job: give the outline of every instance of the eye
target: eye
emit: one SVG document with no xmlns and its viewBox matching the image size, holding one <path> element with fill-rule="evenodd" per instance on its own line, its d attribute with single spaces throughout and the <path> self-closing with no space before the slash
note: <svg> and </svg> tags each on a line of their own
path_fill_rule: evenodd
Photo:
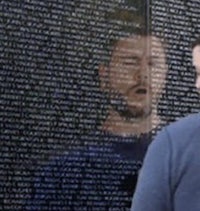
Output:
<svg viewBox="0 0 200 211">
<path fill-rule="evenodd" d="M 137 57 L 132 57 L 130 58 L 124 58 L 123 60 L 123 64 L 126 65 L 138 65 L 140 61 L 141 60 Z"/>
<path fill-rule="evenodd" d="M 150 56 L 148 59 L 148 66 L 153 67 L 160 67 L 164 65 L 165 63 L 165 58 L 164 60 L 162 56 Z"/>
</svg>

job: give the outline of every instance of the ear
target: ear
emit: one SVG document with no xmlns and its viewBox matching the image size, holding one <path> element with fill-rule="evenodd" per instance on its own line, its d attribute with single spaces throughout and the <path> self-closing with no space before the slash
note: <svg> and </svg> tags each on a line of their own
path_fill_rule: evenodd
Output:
<svg viewBox="0 0 200 211">
<path fill-rule="evenodd" d="M 100 86 L 101 90 L 103 91 L 107 91 L 109 78 L 108 73 L 108 68 L 105 64 L 101 64 L 99 65 L 99 69 L 98 73 L 99 71 Z"/>
<path fill-rule="evenodd" d="M 153 72 L 152 75 L 152 79 L 155 75 L 156 78 L 160 78 L 159 79 L 158 83 L 154 84 L 156 86 L 154 87 L 153 85 L 152 91 L 155 98 L 154 97 L 155 103 L 157 106 L 159 101 L 160 103 L 160 100 L 162 96 L 165 92 L 165 87 L 167 82 L 167 78 L 168 66 L 169 65 L 165 64 L 164 65 L 159 67 L 156 72 Z M 151 82 L 152 84 L 152 81 Z"/>
</svg>

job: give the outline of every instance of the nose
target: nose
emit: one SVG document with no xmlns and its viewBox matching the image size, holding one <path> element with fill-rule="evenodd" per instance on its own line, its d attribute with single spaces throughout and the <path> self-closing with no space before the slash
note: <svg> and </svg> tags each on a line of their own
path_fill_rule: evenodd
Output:
<svg viewBox="0 0 200 211">
<path fill-rule="evenodd" d="M 144 82 L 144 84 L 148 82 L 146 81 L 148 81 L 150 77 L 149 75 L 150 73 L 147 67 L 147 64 L 146 66 L 142 65 L 144 66 L 141 65 L 139 69 L 138 67 L 137 73 L 136 71 L 134 75 L 134 80 L 135 80 L 139 83 L 143 84 Z"/>
<path fill-rule="evenodd" d="M 140 83 L 146 83 L 147 82 L 149 77 L 148 77 L 147 73 L 146 73 L 139 71 L 138 71 L 134 78 L 134 79 Z"/>
</svg>

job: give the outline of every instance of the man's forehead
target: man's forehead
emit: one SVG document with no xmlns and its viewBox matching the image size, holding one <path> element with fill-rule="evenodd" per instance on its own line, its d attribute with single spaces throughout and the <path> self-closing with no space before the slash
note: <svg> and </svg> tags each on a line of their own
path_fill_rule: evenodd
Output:
<svg viewBox="0 0 200 211">
<path fill-rule="evenodd" d="M 119 39 L 116 44 L 114 50 L 117 52 L 131 52 L 141 52 L 141 50 L 145 50 L 151 52 L 158 51 L 164 53 L 164 49 L 161 42 L 159 38 L 156 37 L 151 35 L 142 36 L 134 35 L 133 35 L 128 37 Z"/>
</svg>

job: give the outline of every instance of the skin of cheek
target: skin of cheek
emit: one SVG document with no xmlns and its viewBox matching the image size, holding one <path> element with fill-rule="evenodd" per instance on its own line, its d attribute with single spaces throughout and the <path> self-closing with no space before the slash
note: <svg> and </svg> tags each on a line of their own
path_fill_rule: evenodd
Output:
<svg viewBox="0 0 200 211">
<path fill-rule="evenodd" d="M 133 76 L 129 74 L 127 74 L 127 71 L 122 71 L 122 69 L 117 69 L 117 66 L 115 70 L 111 70 L 110 75 L 110 83 L 112 87 L 113 88 L 121 92 L 122 94 L 127 92 L 128 89 L 132 86 L 136 85 L 137 83 Z"/>
</svg>

